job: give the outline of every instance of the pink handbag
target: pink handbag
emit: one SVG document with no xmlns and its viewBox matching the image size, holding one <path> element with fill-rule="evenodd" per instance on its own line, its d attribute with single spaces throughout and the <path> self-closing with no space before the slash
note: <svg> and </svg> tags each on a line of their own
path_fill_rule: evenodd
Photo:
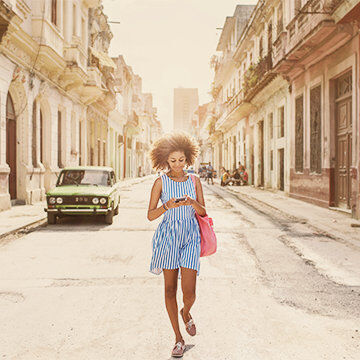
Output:
<svg viewBox="0 0 360 360">
<path fill-rule="evenodd" d="M 217 249 L 217 241 L 215 233 L 213 227 L 213 220 L 206 215 L 202 216 L 199 215 L 195 212 L 199 225 L 200 230 L 201 242 L 201 251 L 200 256 L 202 257 L 211 255 L 215 253 Z M 195 189 L 196 194 L 196 185 L 194 176 L 190 175 L 194 185 Z"/>
</svg>

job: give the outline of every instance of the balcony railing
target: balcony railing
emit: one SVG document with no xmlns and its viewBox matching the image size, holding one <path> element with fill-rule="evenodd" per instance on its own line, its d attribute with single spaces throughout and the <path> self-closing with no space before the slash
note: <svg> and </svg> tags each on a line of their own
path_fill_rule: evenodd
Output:
<svg viewBox="0 0 360 360">
<path fill-rule="evenodd" d="M 330 15 L 331 11 L 339 0 L 310 0 L 303 6 L 295 17 L 288 26 L 288 31 L 287 52 L 295 47 L 299 43 L 303 40 L 322 22 L 326 21 L 333 22 L 333 21 Z"/>
<path fill-rule="evenodd" d="M 333 37 L 330 35 L 334 33 L 336 26 L 335 21 L 331 15 L 344 0 L 309 0 L 303 6 L 299 8 L 296 15 L 287 26 L 284 32 L 280 33 L 273 46 L 273 65 L 276 71 L 287 75 L 291 77 L 301 72 L 301 66 L 296 67 L 307 59 L 315 56 L 315 49 L 321 44 L 326 42 L 328 48 L 343 39 L 347 35 L 338 33 Z"/>
<path fill-rule="evenodd" d="M 215 65 L 214 67 L 215 73 L 215 77 L 214 82 L 215 86 L 218 86 L 222 79 L 226 76 L 227 72 L 231 71 L 231 64 L 235 64 L 234 60 L 233 59 L 234 52 L 232 51 L 227 51 L 222 57 L 217 60 Z"/>
<path fill-rule="evenodd" d="M 235 108 L 239 106 L 244 99 L 244 94 L 242 90 L 238 91 L 229 101 L 225 103 L 225 110 L 227 114 L 230 114 Z"/>
<path fill-rule="evenodd" d="M 229 120 L 232 116 L 235 111 L 240 108 L 241 105 L 244 104 L 244 93 L 242 89 L 240 89 L 236 94 L 227 101 L 226 102 L 222 104 L 221 108 L 217 108 L 217 114 L 219 114 L 215 117 L 218 119 L 214 125 L 213 131 L 217 130 L 218 129 L 224 125 L 224 124 L 229 122 Z"/>
<path fill-rule="evenodd" d="M 251 100 L 254 95 L 264 86 L 267 79 L 267 75 L 272 68 L 272 57 L 270 52 L 268 55 L 263 58 L 255 65 L 250 66 L 250 67 L 245 74 L 245 78 L 243 87 L 244 89 L 244 96 L 246 100 Z"/>
</svg>

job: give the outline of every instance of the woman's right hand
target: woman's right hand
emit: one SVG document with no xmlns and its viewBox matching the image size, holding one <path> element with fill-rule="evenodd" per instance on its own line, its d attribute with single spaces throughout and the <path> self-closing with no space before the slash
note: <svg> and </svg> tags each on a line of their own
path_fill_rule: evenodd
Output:
<svg viewBox="0 0 360 360">
<path fill-rule="evenodd" d="M 166 205 L 169 209 L 179 207 L 179 203 L 175 202 L 176 198 L 172 198 L 166 202 Z"/>
</svg>

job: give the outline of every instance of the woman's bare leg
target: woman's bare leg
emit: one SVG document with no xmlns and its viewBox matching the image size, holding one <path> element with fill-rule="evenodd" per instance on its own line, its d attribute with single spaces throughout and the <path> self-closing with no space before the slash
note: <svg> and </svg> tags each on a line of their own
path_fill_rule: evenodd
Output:
<svg viewBox="0 0 360 360">
<path fill-rule="evenodd" d="M 183 299 L 184 305 L 183 316 L 185 321 L 188 322 L 190 319 L 189 312 L 195 301 L 196 297 L 196 283 L 197 271 L 192 269 L 181 267 L 181 285 L 183 293 Z"/>
<path fill-rule="evenodd" d="M 165 302 L 167 311 L 174 331 L 175 332 L 176 342 L 183 341 L 183 338 L 180 331 L 178 317 L 178 307 L 176 298 L 178 277 L 178 273 L 179 269 L 169 270 L 163 269 L 165 284 Z"/>
</svg>

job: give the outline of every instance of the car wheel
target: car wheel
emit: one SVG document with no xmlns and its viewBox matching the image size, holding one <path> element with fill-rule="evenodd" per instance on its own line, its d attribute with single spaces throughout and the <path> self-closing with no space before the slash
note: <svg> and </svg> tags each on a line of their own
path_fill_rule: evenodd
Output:
<svg viewBox="0 0 360 360">
<path fill-rule="evenodd" d="M 113 222 L 114 211 L 112 210 L 108 212 L 109 213 L 105 215 L 105 223 L 111 225 Z"/>
<path fill-rule="evenodd" d="M 119 213 L 119 204 L 118 204 L 114 211 L 114 215 L 118 215 Z"/>
<path fill-rule="evenodd" d="M 48 224 L 56 224 L 56 215 L 51 213 L 47 213 L 47 218 Z"/>
</svg>

